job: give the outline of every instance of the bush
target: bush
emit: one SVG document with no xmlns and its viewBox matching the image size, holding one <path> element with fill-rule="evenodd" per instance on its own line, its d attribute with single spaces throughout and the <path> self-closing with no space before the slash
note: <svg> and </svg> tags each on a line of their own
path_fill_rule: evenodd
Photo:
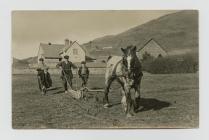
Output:
<svg viewBox="0 0 209 140">
<path fill-rule="evenodd" d="M 198 57 L 194 55 L 187 54 L 187 55 L 172 56 L 164 57 L 160 57 L 155 59 L 151 58 L 144 60 L 142 60 L 142 64 L 143 70 L 154 74 L 161 74 L 178 73 L 193 73 L 198 71 Z"/>
</svg>

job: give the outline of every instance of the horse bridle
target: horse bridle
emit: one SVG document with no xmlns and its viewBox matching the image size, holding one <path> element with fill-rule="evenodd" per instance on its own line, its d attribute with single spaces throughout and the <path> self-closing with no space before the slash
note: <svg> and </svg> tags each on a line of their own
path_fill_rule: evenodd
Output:
<svg viewBox="0 0 209 140">
<path fill-rule="evenodd" d="M 128 69 L 126 57 L 127 56 L 123 56 L 123 60 L 122 58 L 123 64 L 126 68 L 127 69 Z M 135 65 L 132 65 L 130 68 L 130 70 L 132 73 L 135 68 Z M 135 59 L 134 57 L 133 59 Z"/>
<path fill-rule="evenodd" d="M 125 56 L 123 56 L 122 63 L 125 68 L 125 70 L 122 75 L 123 79 L 124 77 L 126 81 L 131 81 L 129 80 L 134 81 L 134 73 L 135 65 L 132 65 L 131 69 L 130 67 L 130 73 L 128 72 L 127 63 Z"/>
</svg>

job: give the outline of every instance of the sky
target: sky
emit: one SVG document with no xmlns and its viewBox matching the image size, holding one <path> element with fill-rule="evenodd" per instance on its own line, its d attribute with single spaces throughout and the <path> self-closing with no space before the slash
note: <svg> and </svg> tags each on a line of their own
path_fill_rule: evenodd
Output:
<svg viewBox="0 0 209 140">
<path fill-rule="evenodd" d="M 127 30 L 131 28 L 145 23 L 149 21 L 171 13 L 176 12 L 177 11 L 160 10 L 156 11 L 152 10 L 153 11 L 13 11 L 12 16 L 12 53 L 13 57 L 20 59 L 36 56 L 38 52 L 39 44 L 42 43 L 47 43 L 49 42 L 57 44 L 63 44 L 65 39 L 67 38 L 72 41 L 77 40 L 79 44 L 82 44 L 90 41 L 96 38 L 105 36 L 106 35 L 112 35 L 120 33 Z"/>
</svg>

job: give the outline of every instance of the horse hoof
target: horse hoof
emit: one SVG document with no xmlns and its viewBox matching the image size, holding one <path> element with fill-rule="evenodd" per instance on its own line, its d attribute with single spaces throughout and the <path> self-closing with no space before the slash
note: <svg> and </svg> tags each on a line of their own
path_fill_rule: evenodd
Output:
<svg viewBox="0 0 209 140">
<path fill-rule="evenodd" d="M 105 108 L 109 108 L 109 104 L 105 104 L 104 107 Z"/>
<path fill-rule="evenodd" d="M 126 116 L 128 118 L 134 117 L 133 116 L 133 114 L 128 113 Z"/>
</svg>

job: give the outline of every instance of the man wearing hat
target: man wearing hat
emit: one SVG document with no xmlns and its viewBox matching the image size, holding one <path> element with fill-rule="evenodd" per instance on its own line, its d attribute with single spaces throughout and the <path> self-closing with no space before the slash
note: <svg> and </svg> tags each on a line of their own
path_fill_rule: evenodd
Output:
<svg viewBox="0 0 209 140">
<path fill-rule="evenodd" d="M 65 88 L 65 93 L 67 93 L 68 87 L 69 84 L 70 87 L 69 88 L 73 89 L 72 88 L 72 81 L 73 77 L 72 68 L 76 68 L 76 67 L 70 60 L 69 62 L 69 57 L 70 56 L 66 55 L 64 56 L 64 60 L 59 62 L 56 67 L 61 68 L 62 70 L 61 74 L 61 78 L 63 82 L 64 90 Z"/>
<path fill-rule="evenodd" d="M 42 58 L 40 58 L 38 64 L 37 73 L 38 71 L 37 78 L 38 76 L 39 89 L 41 90 L 42 94 L 45 94 L 46 93 L 46 89 L 52 86 L 52 82 L 51 77 L 48 71 L 49 67 L 44 63 L 44 59 Z"/>
<path fill-rule="evenodd" d="M 89 70 L 87 66 L 86 67 L 86 62 L 84 61 L 81 62 L 81 67 L 79 67 L 78 74 L 81 79 L 82 79 L 82 87 L 86 87 L 87 85 L 87 83 L 89 75 Z"/>
</svg>

